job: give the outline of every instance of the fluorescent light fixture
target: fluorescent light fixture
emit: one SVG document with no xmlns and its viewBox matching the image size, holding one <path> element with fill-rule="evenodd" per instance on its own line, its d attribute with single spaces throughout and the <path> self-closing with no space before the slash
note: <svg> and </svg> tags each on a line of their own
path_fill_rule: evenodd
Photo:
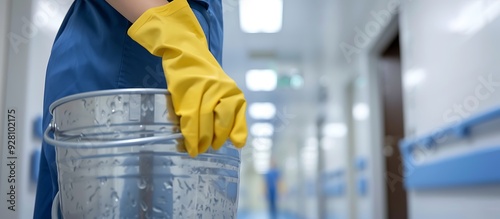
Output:
<svg viewBox="0 0 500 219">
<path fill-rule="evenodd" d="M 270 123 L 253 123 L 250 129 L 250 133 L 254 136 L 259 137 L 269 137 L 273 135 L 274 131 L 274 126 Z"/>
<path fill-rule="evenodd" d="M 239 4 L 240 20 L 240 26 L 243 31 L 249 33 L 275 33 L 280 31 L 282 27 L 283 13 L 283 0 L 240 0 Z"/>
<path fill-rule="evenodd" d="M 276 113 L 276 108 L 274 104 L 269 102 L 259 102 L 257 103 L 252 103 L 249 107 L 249 113 L 252 118 L 257 119 L 273 119 Z"/>
<path fill-rule="evenodd" d="M 272 91 L 276 89 L 278 79 L 277 74 L 274 70 L 268 69 L 251 69 L 253 70 L 249 70 L 246 74 L 246 85 L 249 90 L 254 91 Z"/>
<path fill-rule="evenodd" d="M 252 144 L 253 148 L 258 151 L 270 151 L 273 145 L 272 139 L 268 138 L 255 138 L 254 140 L 253 138 Z"/>
<path fill-rule="evenodd" d="M 323 135 L 326 137 L 339 138 L 344 137 L 347 133 L 347 128 L 345 124 L 343 123 L 328 123 L 330 124 L 326 124 L 323 128 Z"/>
<path fill-rule="evenodd" d="M 354 105 L 352 113 L 354 118 L 359 121 L 360 121 L 364 120 L 368 118 L 370 114 L 370 110 L 367 104 L 365 103 L 358 103 Z"/>
</svg>

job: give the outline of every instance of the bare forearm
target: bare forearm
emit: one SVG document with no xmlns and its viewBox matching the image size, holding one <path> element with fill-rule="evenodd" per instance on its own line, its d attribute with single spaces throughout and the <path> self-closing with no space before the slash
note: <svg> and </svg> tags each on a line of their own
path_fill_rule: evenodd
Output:
<svg viewBox="0 0 500 219">
<path fill-rule="evenodd" d="M 105 0 L 121 14 L 131 22 L 135 22 L 139 17 L 141 15 L 147 10 L 151 8 L 160 6 L 164 5 L 168 3 L 167 0 Z"/>
</svg>

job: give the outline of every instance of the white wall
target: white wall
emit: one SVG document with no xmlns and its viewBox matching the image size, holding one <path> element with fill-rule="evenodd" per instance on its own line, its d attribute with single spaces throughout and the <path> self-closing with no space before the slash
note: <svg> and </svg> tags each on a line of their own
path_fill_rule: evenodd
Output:
<svg viewBox="0 0 500 219">
<path fill-rule="evenodd" d="M 500 34 L 500 2 L 483 0 L 433 1 L 425 0 L 408 2 L 403 5 L 401 15 L 401 33 L 404 91 L 405 129 L 407 136 L 420 136 L 493 107 L 500 107 L 500 98 L 498 94 L 500 86 L 500 64 L 498 60 L 500 49 L 497 38 Z M 499 213 L 497 206 L 500 202 L 498 185 L 449 188 L 430 191 L 409 191 L 409 209 L 411 217 L 415 219 L 426 218 L 456 218 L 495 218 Z M 489 145 L 498 145 L 499 139 L 496 129 L 494 133 L 453 143 L 441 149 L 424 154 L 424 160 L 452 157 L 454 153 L 468 153 Z"/>
<path fill-rule="evenodd" d="M 5 84 L 6 66 L 5 67 L 7 56 L 7 51 L 6 47 L 7 43 L 7 32 L 9 27 L 8 25 L 9 19 L 9 15 L 8 11 L 10 2 L 11 1 L 5 0 L 0 2 L 0 112 L 3 115 L 4 103 Z M 0 124 L 2 124 L 0 127 L 0 133 L 3 133 L 4 123 L 4 116 L 1 116 L 0 119 Z"/>
<path fill-rule="evenodd" d="M 500 20 L 498 16 L 500 5 L 499 1 L 476 0 L 444 1 L 434 2 L 436 1 L 415 1 L 405 4 L 401 15 L 402 35 L 403 64 L 404 78 L 413 79 L 412 86 L 405 86 L 405 106 L 408 135 L 421 135 L 456 120 L 462 119 L 481 111 L 500 104 L 499 86 L 500 77 L 498 57 L 500 56 L 500 48 L 496 42 L 500 33 Z M 488 89 L 483 81 L 487 81 L 490 76 L 496 84 Z"/>
</svg>

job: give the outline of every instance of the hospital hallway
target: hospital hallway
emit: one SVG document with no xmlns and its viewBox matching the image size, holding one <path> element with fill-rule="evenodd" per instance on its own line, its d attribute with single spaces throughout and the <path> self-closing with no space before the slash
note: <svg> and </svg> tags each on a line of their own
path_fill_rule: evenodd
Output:
<svg viewBox="0 0 500 219">
<path fill-rule="evenodd" d="M 219 218 L 263 219 L 500 219 L 500 42 L 500 1 L 496 0 L 343 0 L 222 0 L 224 36 L 222 67 L 243 92 L 247 102 L 246 117 L 248 132 L 247 144 L 240 151 L 236 216 Z M 53 43 L 64 17 L 73 3 L 86 0 L 0 0 L 0 9 L 0 146 L 0 218 L 11 219 L 33 218 L 36 189 L 44 127 L 42 121 L 45 74 Z M 144 83 L 159 83 L 149 73 L 162 70 L 160 66 L 148 66 L 144 71 Z M 10 163 L 13 149 L 8 141 L 16 138 L 16 166 Z M 16 114 L 16 129 L 9 126 L 12 111 Z M 192 0 L 212 3 L 218 0 Z M 195 218 L 215 218 L 201 215 Z"/>
</svg>

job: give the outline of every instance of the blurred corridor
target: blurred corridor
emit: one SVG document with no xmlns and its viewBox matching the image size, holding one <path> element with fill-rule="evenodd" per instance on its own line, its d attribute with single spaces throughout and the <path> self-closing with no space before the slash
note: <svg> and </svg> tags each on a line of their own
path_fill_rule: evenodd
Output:
<svg viewBox="0 0 500 219">
<path fill-rule="evenodd" d="M 238 212 L 238 219 L 495 219 L 500 217 L 500 93 L 500 43 L 500 0 L 365 0 L 351 1 L 329 0 L 223 0 L 224 16 L 224 40 L 223 67 L 242 89 L 248 102 L 247 114 L 249 134 L 247 145 L 241 150 L 241 160 Z M 41 117 L 46 64 L 54 38 L 65 14 L 73 0 L 1 0 L 0 5 L 0 96 L 2 155 L 0 214 L 2 218 L 32 218 L 39 152 L 42 139 Z M 16 191 L 17 203 L 15 212 L 9 210 L 9 168 L 7 164 L 7 111 L 14 108 L 18 111 L 18 162 Z"/>
</svg>

